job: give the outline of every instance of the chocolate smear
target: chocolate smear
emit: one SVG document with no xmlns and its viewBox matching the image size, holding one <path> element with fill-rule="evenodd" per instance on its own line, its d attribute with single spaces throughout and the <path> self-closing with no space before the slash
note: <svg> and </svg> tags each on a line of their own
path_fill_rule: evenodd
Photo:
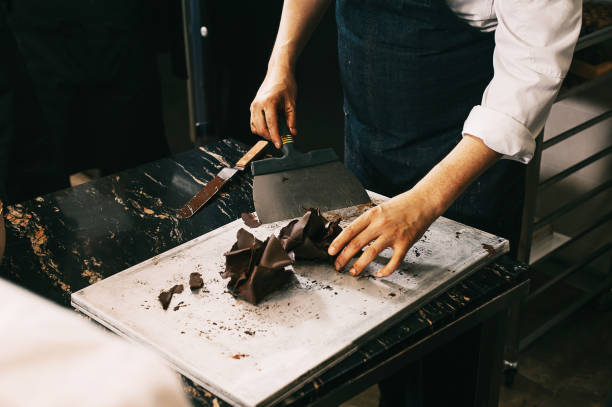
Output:
<svg viewBox="0 0 612 407">
<path fill-rule="evenodd" d="M 492 246 L 488 244 L 484 244 L 483 242 L 482 246 L 487 252 L 488 253 L 486 257 L 491 258 L 495 257 L 496 253 L 495 248 Z"/>
<path fill-rule="evenodd" d="M 293 251 L 296 259 L 317 260 L 332 260 L 327 251 L 332 241 L 341 233 L 342 229 L 339 225 L 340 218 L 331 221 L 327 221 L 316 208 L 311 208 L 299 219 L 292 221 L 280 230 L 279 238 L 284 249 L 288 252 Z"/>
<path fill-rule="evenodd" d="M 292 272 L 284 269 L 287 265 L 292 264 L 292 260 L 283 248 L 280 241 L 273 235 L 263 242 L 255 238 L 252 234 L 241 228 L 237 234 L 237 240 L 229 252 L 225 253 L 226 259 L 226 270 L 220 275 L 224 278 L 230 278 L 227 287 L 233 294 L 255 305 L 266 296 L 284 285 L 290 280 Z"/>
<path fill-rule="evenodd" d="M 246 226 L 250 227 L 251 228 L 256 228 L 260 226 L 261 226 L 261 222 L 251 213 L 242 213 L 241 215 L 242 219 Z"/>
<path fill-rule="evenodd" d="M 167 309 L 170 303 L 172 297 L 174 293 L 178 294 L 183 292 L 183 285 L 175 285 L 166 291 L 162 291 L 159 295 L 158 298 L 164 310 L 168 310 Z"/>
<path fill-rule="evenodd" d="M 203 281 L 201 273 L 195 272 L 194 272 L 190 274 L 189 283 L 190 289 L 193 291 L 199 289 L 203 287 Z"/>
</svg>

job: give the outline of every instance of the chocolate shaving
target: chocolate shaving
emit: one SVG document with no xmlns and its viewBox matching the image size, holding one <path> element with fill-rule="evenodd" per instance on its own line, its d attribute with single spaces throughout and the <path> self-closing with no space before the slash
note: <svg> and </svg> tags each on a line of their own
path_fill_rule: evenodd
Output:
<svg viewBox="0 0 612 407">
<path fill-rule="evenodd" d="M 280 230 L 279 237 L 284 249 L 288 252 L 293 251 L 296 259 L 317 260 L 332 260 L 327 251 L 332 241 L 341 233 L 342 229 L 339 225 L 340 219 L 328 221 L 321 215 L 319 209 L 311 208 L 299 219 L 292 221 Z"/>
<path fill-rule="evenodd" d="M 292 275 L 291 271 L 285 270 L 286 266 L 292 263 L 292 259 L 288 255 L 274 234 L 263 242 L 255 238 L 252 234 L 241 228 L 237 234 L 237 240 L 229 252 L 225 253 L 226 259 L 226 270 L 220 275 L 224 278 L 230 278 L 227 288 L 235 295 L 255 305 L 269 294 L 287 283 Z"/>
<path fill-rule="evenodd" d="M 203 287 L 203 281 L 201 273 L 195 272 L 194 272 L 190 274 L 189 283 L 190 289 L 193 291 Z"/>
<path fill-rule="evenodd" d="M 178 294 L 183 292 L 183 285 L 175 285 L 167 291 L 163 291 L 159 294 L 158 298 L 164 310 L 168 310 L 167 309 L 170 303 L 172 297 L 174 293 Z"/>
<path fill-rule="evenodd" d="M 256 228 L 260 226 L 261 226 L 261 222 L 251 213 L 242 213 L 241 215 L 242 219 L 246 226 L 250 228 Z"/>
</svg>

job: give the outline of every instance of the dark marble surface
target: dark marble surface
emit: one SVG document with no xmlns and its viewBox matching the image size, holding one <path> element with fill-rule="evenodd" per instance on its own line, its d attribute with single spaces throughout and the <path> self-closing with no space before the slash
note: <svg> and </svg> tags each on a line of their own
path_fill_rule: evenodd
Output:
<svg viewBox="0 0 612 407">
<path fill-rule="evenodd" d="M 174 213 L 207 183 L 222 166 L 234 164 L 245 152 L 245 145 L 226 140 L 210 146 L 200 148 L 71 188 L 66 189 L 6 208 L 7 248 L 0 270 L 0 276 L 7 277 L 36 292 L 63 305 L 70 305 L 70 293 L 219 227 L 239 217 L 241 213 L 253 211 L 251 195 L 252 179 L 248 171 L 236 174 L 212 200 L 188 220 L 179 220 Z"/>
<path fill-rule="evenodd" d="M 236 174 L 213 199 L 191 218 L 182 221 L 175 216 L 176 211 L 211 179 L 222 166 L 234 164 L 246 151 L 246 145 L 230 140 L 219 142 L 68 189 L 63 190 L 6 208 L 7 246 L 4 260 L 0 268 L 0 275 L 65 306 L 69 306 L 71 293 L 221 226 L 239 217 L 241 213 L 254 211 L 251 196 L 252 178 L 248 172 Z M 306 404 L 360 373 L 370 365 L 413 343 L 524 280 L 527 269 L 506 257 L 502 257 L 438 297 L 380 337 L 364 345 L 361 350 L 298 390 L 288 401 L 297 405 Z M 185 379 L 185 388 L 196 405 L 209 406 L 226 404 L 211 393 Z"/>
</svg>

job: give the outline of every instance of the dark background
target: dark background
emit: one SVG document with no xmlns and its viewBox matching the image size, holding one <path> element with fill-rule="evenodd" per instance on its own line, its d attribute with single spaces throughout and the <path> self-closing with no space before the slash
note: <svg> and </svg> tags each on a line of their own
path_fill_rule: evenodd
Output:
<svg viewBox="0 0 612 407">
<path fill-rule="evenodd" d="M 268 61 L 274 42 L 281 14 L 282 0 L 261 2 L 242 2 L 238 5 L 232 2 L 208 2 L 203 14 L 210 35 L 206 39 L 208 48 L 205 60 L 210 128 L 209 134 L 219 138 L 233 137 L 251 145 L 256 140 L 250 132 L 249 121 L 250 116 L 249 107 L 265 75 Z M 343 155 L 343 129 L 342 92 L 339 82 L 338 73 L 336 28 L 333 7 L 330 7 L 302 54 L 296 69 L 298 88 L 297 108 L 299 135 L 297 142 L 302 150 L 326 147 L 333 147 L 339 155 Z M 180 115 L 176 114 L 166 119 L 166 130 L 173 152 L 178 152 L 190 146 L 184 143 L 186 129 Z M 175 101 L 184 83 L 168 80 L 169 71 L 165 69 L 162 54 L 160 67 L 164 86 L 164 110 L 175 110 L 179 107 Z"/>
</svg>

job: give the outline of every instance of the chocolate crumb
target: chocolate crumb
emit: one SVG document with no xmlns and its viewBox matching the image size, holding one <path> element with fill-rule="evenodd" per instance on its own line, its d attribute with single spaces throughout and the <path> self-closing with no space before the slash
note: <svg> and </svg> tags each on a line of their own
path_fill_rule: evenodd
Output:
<svg viewBox="0 0 612 407">
<path fill-rule="evenodd" d="M 168 310 L 167 309 L 170 303 L 172 297 L 174 293 L 178 294 L 183 292 L 183 285 L 175 285 L 167 291 L 163 291 L 159 294 L 158 298 L 164 310 Z"/>
<path fill-rule="evenodd" d="M 185 307 L 189 304 L 184 304 L 184 302 L 182 301 L 180 301 L 179 304 L 174 307 L 173 310 L 176 311 L 182 307 Z"/>
<path fill-rule="evenodd" d="M 256 228 L 260 226 L 261 226 L 261 222 L 251 213 L 241 213 L 241 215 L 242 219 L 246 226 L 250 228 Z"/>
<path fill-rule="evenodd" d="M 245 330 L 244 333 L 248 335 L 253 336 L 255 335 L 255 332 L 250 330 Z"/>
<path fill-rule="evenodd" d="M 203 281 L 201 273 L 196 272 L 192 272 L 190 275 L 189 282 L 190 289 L 193 291 L 203 287 Z"/>
<path fill-rule="evenodd" d="M 492 246 L 488 244 L 484 244 L 483 242 L 482 246 L 487 252 L 488 253 L 486 257 L 491 258 L 495 257 L 496 253 L 495 248 Z"/>
<path fill-rule="evenodd" d="M 391 297 L 395 297 L 396 295 L 396 294 L 392 292 L 392 293 L 387 294 Z"/>
<path fill-rule="evenodd" d="M 250 356 L 246 354 L 236 354 L 231 356 L 234 359 L 239 359 Z"/>
</svg>

